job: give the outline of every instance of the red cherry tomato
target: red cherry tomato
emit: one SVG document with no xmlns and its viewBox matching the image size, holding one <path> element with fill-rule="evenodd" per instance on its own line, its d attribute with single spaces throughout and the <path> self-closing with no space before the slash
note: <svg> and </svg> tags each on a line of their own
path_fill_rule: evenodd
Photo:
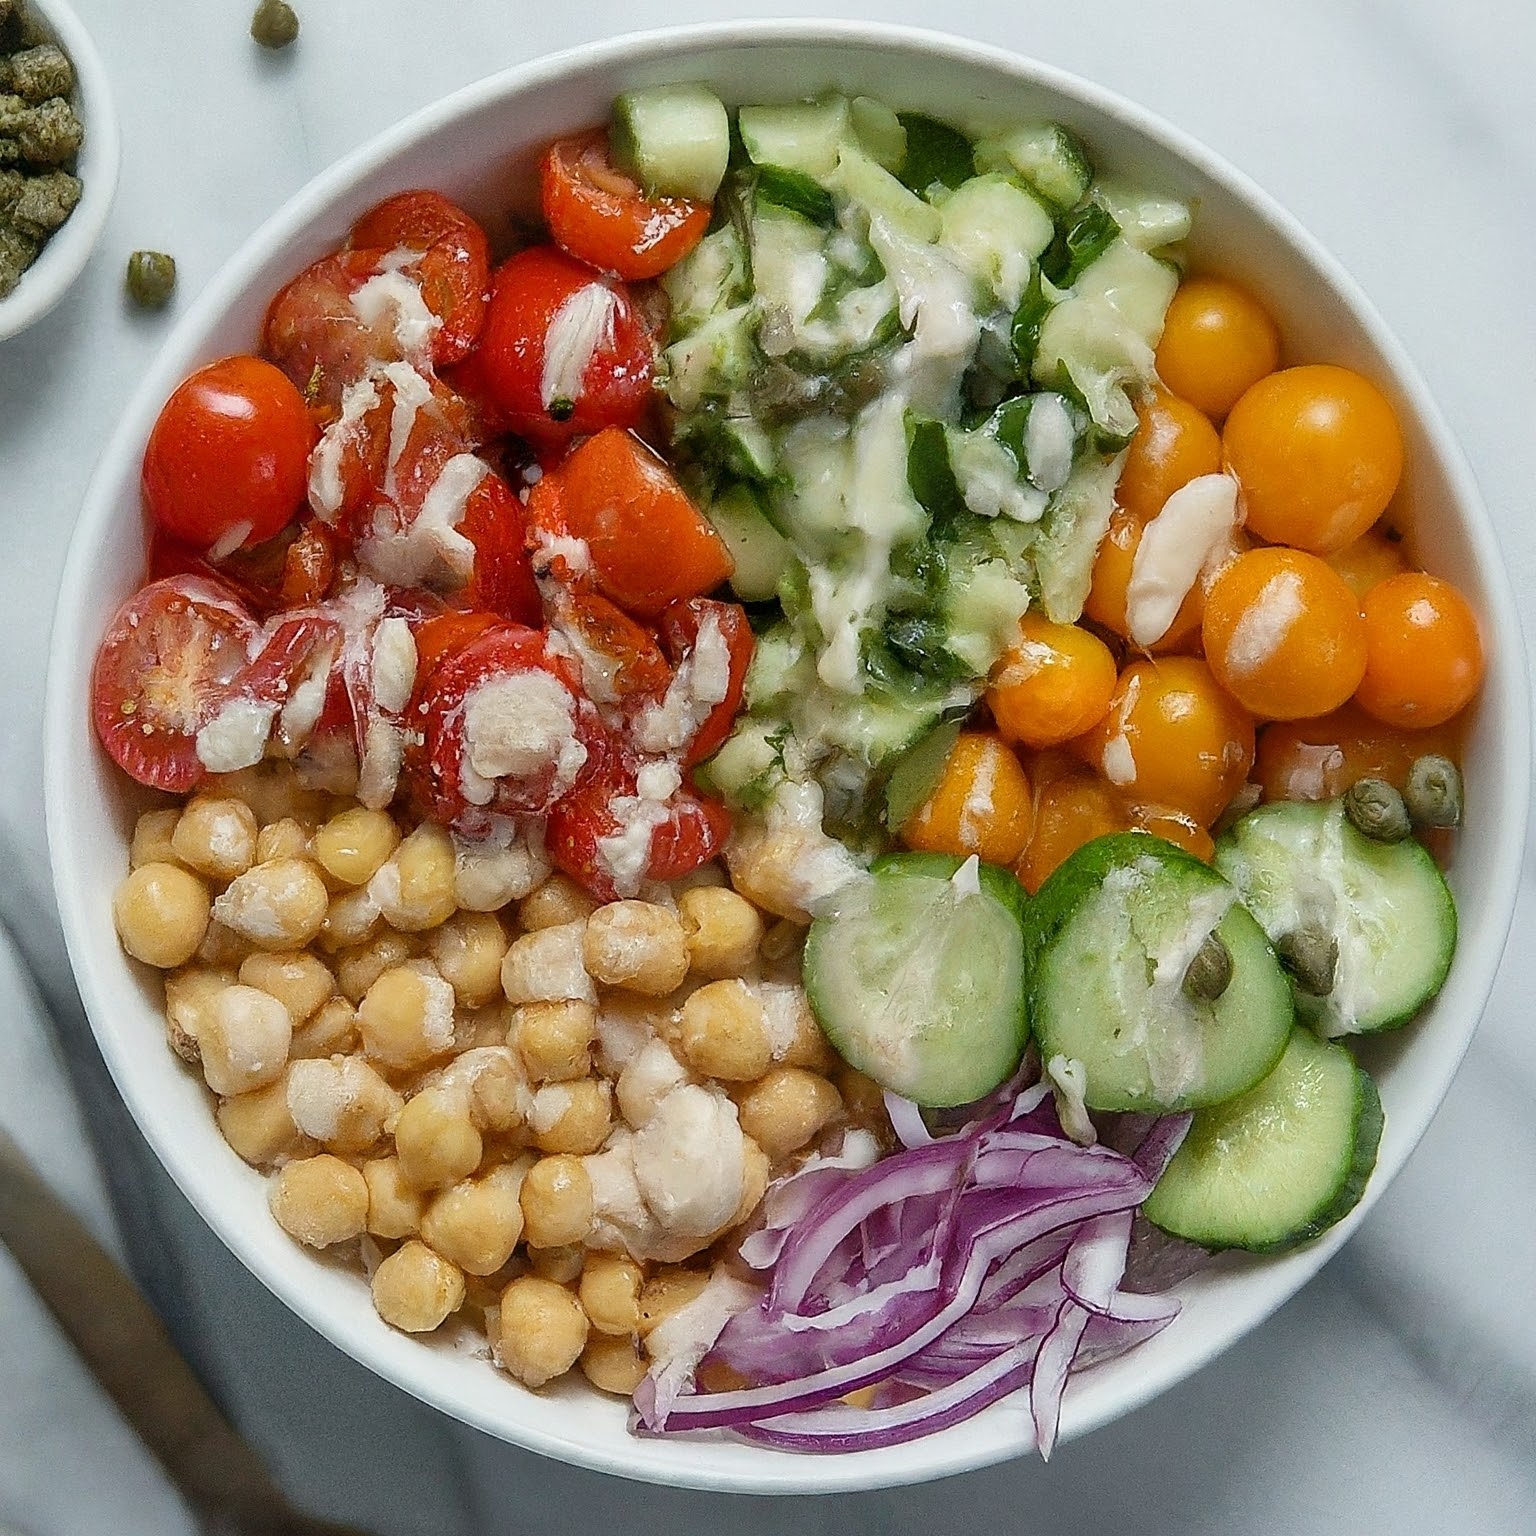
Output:
<svg viewBox="0 0 1536 1536">
<path fill-rule="evenodd" d="M 740 605 L 693 597 L 673 603 L 663 613 L 660 624 L 662 639 L 690 699 L 690 722 L 700 720 L 683 757 L 683 767 L 691 767 L 709 757 L 724 743 L 743 701 L 747 673 L 754 651 L 754 638 L 744 609 Z"/>
<path fill-rule="evenodd" d="M 468 584 L 451 596 L 454 602 L 472 610 L 484 610 L 535 628 L 543 621 L 542 605 L 526 549 L 526 524 L 523 505 L 501 477 L 490 472 L 469 496 L 457 530 L 475 546 L 473 573 Z"/>
<path fill-rule="evenodd" d="M 432 361 L 439 366 L 458 362 L 469 354 L 484 324 L 490 268 L 489 243 L 483 230 L 468 214 L 440 194 L 429 190 L 412 190 L 391 197 L 358 220 L 351 230 L 350 243 L 353 248 L 421 252 L 420 258 L 401 269 L 419 285 L 425 306 L 442 322 L 432 340 Z"/>
<path fill-rule="evenodd" d="M 442 369 L 439 376 L 442 383 L 454 392 L 464 403 L 469 438 L 477 447 L 512 431 L 512 422 L 496 398 L 486 373 L 484 349 L 476 347 L 460 362 Z"/>
<path fill-rule="evenodd" d="M 202 551 L 231 540 L 234 547 L 263 542 L 278 533 L 304 505 L 308 457 L 317 437 L 300 394 L 276 367 L 253 356 L 233 356 L 201 368 L 178 387 L 161 411 L 150 434 L 141 471 L 145 505 L 154 522 L 172 536 Z"/>
<path fill-rule="evenodd" d="M 598 705 L 627 709 L 642 701 L 660 696 L 666 689 L 673 673 L 653 633 L 632 619 L 609 600 L 596 593 L 577 591 L 560 594 L 551 624 L 580 667 L 585 693 Z"/>
<path fill-rule="evenodd" d="M 232 588 L 258 616 L 266 617 L 280 610 L 314 604 L 331 594 L 339 576 L 335 537 L 313 517 L 306 517 L 263 544 L 239 551 L 215 564 L 197 550 L 155 528 L 150 539 L 149 570 L 152 580 L 183 573 L 220 581 Z"/>
<path fill-rule="evenodd" d="M 499 615 L 491 612 L 450 610 L 427 619 L 414 630 L 417 659 L 415 691 L 419 701 L 424 701 L 429 687 L 427 680 L 440 661 L 460 650 L 470 642 L 489 630 L 505 626 L 506 620 Z"/>
<path fill-rule="evenodd" d="M 178 794 L 192 790 L 206 774 L 196 750 L 196 735 L 229 696 L 231 683 L 247 666 L 247 651 L 259 632 L 245 605 L 224 585 L 198 577 L 180 576 L 153 582 L 132 596 L 116 613 L 97 653 L 92 676 L 92 716 L 97 734 L 113 761 L 139 783 Z"/>
<path fill-rule="evenodd" d="M 544 634 L 517 624 L 491 628 L 436 663 L 429 690 L 419 685 L 410 713 L 421 739 L 410 750 L 407 770 L 413 796 L 422 814 L 445 824 L 472 822 L 478 815 L 541 816 L 591 772 L 602 732 L 593 705 L 581 694 L 572 668 L 547 651 Z"/>
<path fill-rule="evenodd" d="M 711 205 L 674 197 L 647 198 L 637 183 L 614 167 L 609 157 L 607 131 L 602 129 L 554 143 L 547 150 L 539 168 L 543 217 L 556 243 L 579 260 L 629 280 L 655 278 L 691 251 L 708 231 Z"/>
<path fill-rule="evenodd" d="M 512 429 L 534 441 L 561 442 L 611 426 L 629 426 L 639 421 L 650 399 L 654 356 L 654 342 L 624 286 L 603 277 L 555 247 L 546 245 L 520 251 L 500 266 L 493 277 L 489 310 L 481 342 L 481 371 Z"/>
</svg>

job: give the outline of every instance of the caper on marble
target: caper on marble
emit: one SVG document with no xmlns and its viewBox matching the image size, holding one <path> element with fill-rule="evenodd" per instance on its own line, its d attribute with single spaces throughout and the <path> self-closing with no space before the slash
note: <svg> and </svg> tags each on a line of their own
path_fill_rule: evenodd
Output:
<svg viewBox="0 0 1536 1536">
<path fill-rule="evenodd" d="M 298 36 L 300 28 L 299 18 L 293 8 L 282 0 L 261 0 L 253 16 L 249 35 L 262 47 L 271 50 L 280 50 L 292 44 Z"/>
<path fill-rule="evenodd" d="M 1182 991 L 1192 1002 L 1214 1003 L 1224 994 L 1231 982 L 1233 971 L 1233 961 L 1230 951 L 1218 933 L 1213 930 L 1208 933 L 1186 969 L 1181 985 Z"/>
<path fill-rule="evenodd" d="M 1379 778 L 1364 778 L 1352 785 L 1343 796 L 1344 812 L 1351 824 L 1364 836 L 1378 842 L 1391 843 L 1400 841 L 1410 835 L 1411 828 L 1408 808 L 1401 793 L 1389 783 Z"/>
<path fill-rule="evenodd" d="M 133 302 L 145 309 L 161 309 L 168 303 L 174 290 L 176 279 L 176 262 L 170 255 L 156 251 L 140 250 L 132 253 L 128 259 L 126 275 L 126 289 Z"/>
<path fill-rule="evenodd" d="M 1339 954 L 1338 936 L 1315 925 L 1308 924 L 1279 937 L 1275 943 L 1275 950 L 1298 990 L 1311 996 L 1323 997 L 1332 992 L 1335 984 Z"/>
<path fill-rule="evenodd" d="M 1415 824 L 1438 828 L 1454 828 L 1460 824 L 1463 812 L 1463 786 L 1460 772 L 1450 759 L 1438 754 L 1427 754 L 1415 760 L 1408 773 L 1404 795 L 1408 813 Z"/>
</svg>

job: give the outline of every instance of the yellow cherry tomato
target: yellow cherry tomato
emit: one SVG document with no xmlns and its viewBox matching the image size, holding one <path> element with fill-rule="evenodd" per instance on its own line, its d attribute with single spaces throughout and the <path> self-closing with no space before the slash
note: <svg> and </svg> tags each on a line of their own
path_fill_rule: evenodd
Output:
<svg viewBox="0 0 1536 1536">
<path fill-rule="evenodd" d="M 1373 528 L 1339 550 L 1327 556 L 1327 564 L 1338 573 L 1359 599 L 1363 598 L 1367 592 L 1381 581 L 1411 569 L 1400 539 L 1390 537 L 1378 528 Z"/>
<path fill-rule="evenodd" d="M 975 854 L 987 862 L 1011 867 L 1028 843 L 1033 821 L 1032 791 L 1026 773 L 1011 749 L 995 734 L 980 732 L 962 732 L 951 751 L 937 787 L 900 830 L 903 841 L 912 849 L 966 856 Z"/>
<path fill-rule="evenodd" d="M 1116 684 L 1116 663 L 1107 646 L 1096 636 L 1077 625 L 1055 623 L 1033 609 L 1020 621 L 1019 634 L 995 666 L 986 699 L 999 730 L 1006 739 L 1038 749 L 1057 745 L 1086 732 L 1103 717 Z"/>
<path fill-rule="evenodd" d="M 1367 661 L 1355 699 L 1367 712 L 1390 725 L 1418 730 L 1444 723 L 1460 712 L 1477 693 L 1484 673 L 1484 658 L 1476 617 L 1465 597 L 1451 584 L 1422 572 L 1409 572 L 1383 580 L 1368 592 L 1363 602 Z"/>
<path fill-rule="evenodd" d="M 1142 400 L 1137 409 L 1138 427 L 1127 454 L 1115 496 L 1119 504 L 1147 522 L 1158 514 L 1171 494 L 1193 479 L 1221 469 L 1221 439 L 1212 423 L 1193 405 L 1164 390 L 1155 390 Z"/>
<path fill-rule="evenodd" d="M 1403 790 L 1412 763 L 1423 754 L 1440 754 L 1457 761 L 1461 750 L 1460 731 L 1456 721 L 1418 731 L 1403 730 L 1373 718 L 1352 701 L 1323 717 L 1269 724 L 1259 732 L 1253 776 L 1266 800 L 1323 800 L 1338 796 L 1361 778 L 1380 778 Z"/>
<path fill-rule="evenodd" d="M 1343 548 L 1372 526 L 1390 501 L 1400 478 L 1403 456 L 1401 433 L 1392 406 L 1369 380 L 1347 368 L 1311 363 L 1270 374 L 1251 387 L 1233 407 L 1224 428 L 1223 445 L 1227 464 L 1240 483 L 1248 530 L 1267 542 L 1285 544 L 1325 555 Z"/>
<path fill-rule="evenodd" d="M 1033 835 L 1014 873 L 1032 895 L 1055 868 L 1080 847 L 1101 835 L 1128 830 L 1130 823 L 1124 804 L 1114 789 L 1101 778 L 1078 766 L 1039 785 L 1035 806 Z"/>
<path fill-rule="evenodd" d="M 1132 829 L 1161 837 L 1190 853 L 1204 862 L 1209 862 L 1214 857 L 1215 845 L 1208 831 L 1187 815 L 1157 807 L 1131 806 Z"/>
<path fill-rule="evenodd" d="M 1091 588 L 1083 610 L 1086 616 L 1122 638 L 1129 639 L 1127 595 L 1136 553 L 1145 527 L 1143 520 L 1123 507 L 1114 513 L 1106 536 L 1101 543 L 1093 567 Z M 1167 632 L 1149 648 L 1155 654 L 1177 650 L 1199 631 L 1204 601 L 1203 588 L 1198 581 L 1184 600 Z"/>
<path fill-rule="evenodd" d="M 1271 719 L 1293 719 L 1320 716 L 1343 704 L 1357 688 L 1366 668 L 1366 628 L 1358 600 L 1344 580 L 1321 559 L 1301 551 L 1269 546 L 1249 551 L 1227 564 L 1206 594 L 1202 631 L 1205 658 L 1220 685 L 1254 715 Z"/>
<path fill-rule="evenodd" d="M 1223 278 L 1196 277 L 1186 279 L 1178 288 L 1168 308 L 1156 355 L 1157 374 L 1171 391 L 1218 421 L 1224 417 L 1247 389 L 1278 367 L 1280 336 L 1271 316 L 1247 290 Z"/>
</svg>

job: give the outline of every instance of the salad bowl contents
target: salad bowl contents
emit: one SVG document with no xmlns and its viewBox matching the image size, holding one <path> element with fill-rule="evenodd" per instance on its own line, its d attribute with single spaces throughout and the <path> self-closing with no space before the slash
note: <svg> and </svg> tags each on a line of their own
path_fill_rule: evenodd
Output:
<svg viewBox="0 0 1536 1536">
<path fill-rule="evenodd" d="M 1458 910 L 1485 911 L 1457 873 L 1503 781 L 1476 766 L 1480 726 L 1508 673 L 1478 566 L 1436 556 L 1420 440 L 1387 358 L 1323 346 L 1247 278 L 1255 260 L 1200 235 L 1230 210 L 1181 160 L 1039 88 L 983 118 L 855 89 L 872 65 L 850 42 L 843 85 L 796 101 L 758 97 L 730 54 L 606 82 L 602 111 L 519 137 L 538 190 L 509 241 L 493 194 L 380 172 L 341 230 L 247 273 L 234 316 L 149 399 L 129 454 L 149 535 L 130 591 L 120 576 L 70 696 L 93 724 L 92 771 L 132 814 L 104 871 L 116 937 L 151 989 L 182 1116 L 213 1116 L 241 1207 L 204 1208 L 285 1291 L 323 1286 L 326 1329 L 424 1394 L 508 1436 L 634 1475 L 762 1488 L 784 1452 L 861 1452 L 803 1487 L 901 1480 L 892 1449 L 920 1441 L 932 1472 L 1053 1443 L 1118 1370 L 1120 1407 L 1201 1359 L 1321 1262 L 1428 1117 L 1398 1132 L 1395 1082 L 1430 1054 L 1459 975 Z"/>
</svg>

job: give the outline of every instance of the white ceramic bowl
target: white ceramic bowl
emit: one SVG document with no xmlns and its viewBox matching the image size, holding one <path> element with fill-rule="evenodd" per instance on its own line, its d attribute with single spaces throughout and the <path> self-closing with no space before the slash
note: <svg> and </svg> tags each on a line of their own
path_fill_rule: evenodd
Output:
<svg viewBox="0 0 1536 1536">
<path fill-rule="evenodd" d="M 977 127 L 1036 117 L 1058 118 L 1083 133 L 1102 165 L 1191 199 L 1198 210 L 1191 254 L 1251 285 L 1280 319 L 1291 357 L 1351 364 L 1381 383 L 1395 401 L 1406 433 L 1408 470 L 1395 514 L 1424 564 L 1462 586 L 1482 617 L 1491 664 L 1465 756 L 1469 816 L 1452 875 L 1462 916 L 1462 942 L 1443 994 L 1414 1027 L 1367 1050 L 1387 1112 L 1378 1168 L 1361 1206 L 1320 1242 L 1279 1259 L 1227 1256 L 1183 1288 L 1184 1314 L 1151 1343 L 1074 1381 L 1065 1399 L 1063 1435 L 1078 1436 L 1153 1398 L 1250 1330 L 1308 1279 L 1362 1221 L 1428 1125 L 1470 1040 L 1493 981 L 1513 907 L 1529 786 L 1526 684 L 1513 600 L 1471 476 L 1415 370 L 1351 280 L 1279 207 L 1200 145 L 1100 88 L 1002 52 L 931 34 L 854 24 L 757 23 L 667 32 L 584 47 L 483 81 L 407 120 L 318 178 L 249 241 L 178 325 L 112 439 L 88 494 L 64 578 L 49 680 L 46 753 L 47 819 L 58 899 L 74 967 L 103 1052 L 141 1128 L 187 1196 L 238 1257 L 300 1316 L 362 1363 L 431 1404 L 496 1436 L 567 1461 L 658 1483 L 767 1493 L 845 1490 L 920 1481 L 1006 1459 L 1028 1444 L 1027 1419 L 1010 1403 L 915 1445 L 845 1456 L 795 1456 L 722 1440 L 632 1440 L 623 1406 L 575 1384 L 534 1397 L 477 1359 L 394 1333 L 375 1316 L 363 1279 L 298 1248 L 270 1220 L 263 1181 L 222 1143 L 200 1082 L 165 1048 L 155 982 L 127 961 L 113 937 L 110 896 L 124 872 L 131 797 L 91 736 L 86 708 L 92 653 L 108 617 L 143 570 L 137 467 L 159 404 L 193 366 L 253 344 L 266 300 L 292 273 L 336 244 L 356 215 L 384 195 L 415 184 L 438 187 L 493 220 L 509 199 L 530 201 L 534 153 L 553 136 L 602 120 L 618 90 L 680 79 L 708 79 L 729 101 L 788 99 L 834 85 Z"/>
<path fill-rule="evenodd" d="M 120 148 L 116 113 L 104 66 L 85 27 L 63 0 L 26 0 L 41 28 L 70 56 L 76 75 L 75 107 L 86 129 L 76 171 L 83 185 L 79 203 L 8 296 L 0 300 L 0 342 L 24 330 L 52 310 L 83 269 L 102 232 L 115 193 L 119 170 Z"/>
</svg>

